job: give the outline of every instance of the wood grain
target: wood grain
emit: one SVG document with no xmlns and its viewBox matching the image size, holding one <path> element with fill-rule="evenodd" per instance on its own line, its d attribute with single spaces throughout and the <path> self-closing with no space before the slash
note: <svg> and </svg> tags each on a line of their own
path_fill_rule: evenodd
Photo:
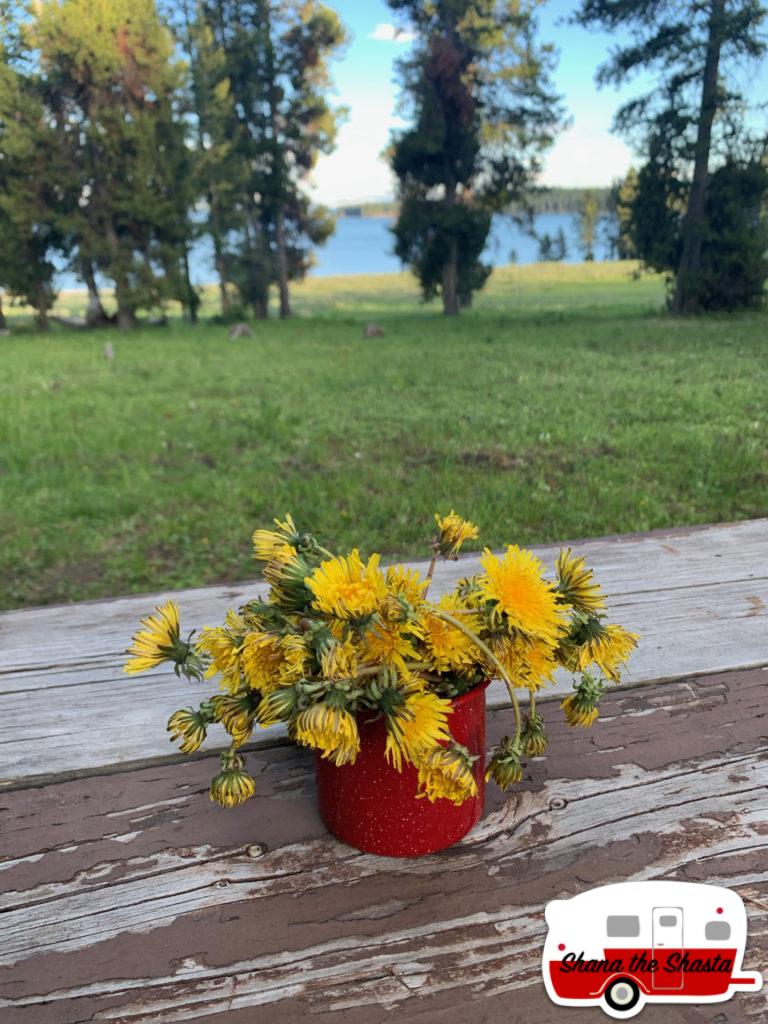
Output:
<svg viewBox="0 0 768 1024">
<path fill-rule="evenodd" d="M 163 726 L 174 709 L 197 703 L 207 691 L 162 670 L 138 678 L 122 675 L 123 652 L 140 617 L 168 595 L 152 595 L 0 614 L 0 715 L 6 725 L 0 734 L 0 786 L 26 785 L 27 781 L 176 758 Z M 616 620 L 641 634 L 641 645 L 632 660 L 624 683 L 633 685 L 695 674 L 768 664 L 768 519 L 735 524 L 581 542 L 576 547 L 587 556 L 608 596 L 609 611 Z M 225 610 L 264 590 L 261 583 L 181 591 L 174 595 L 189 626 L 221 622 Z M 478 570 L 476 556 L 439 568 L 434 594 L 452 588 L 457 578 Z M 548 694 L 555 697 L 570 689 L 571 679 L 563 673 Z M 204 749 L 216 750 L 227 743 L 222 730 L 211 736 Z M 560 545 L 536 549 L 550 566 Z M 489 690 L 490 704 L 506 703 L 502 686 Z M 86 736 L 82 730 L 89 717 L 98 721 L 99 729 Z M 262 742 L 273 743 L 281 729 L 261 733 Z"/>
<path fill-rule="evenodd" d="M 417 860 L 387 860 L 358 853 L 327 836 L 314 807 L 311 760 L 304 751 L 283 745 L 249 754 L 259 796 L 233 813 L 220 810 L 205 797 L 212 757 L 47 785 L 0 795 L 2 901 L 0 905 L 0 1017 L 4 1024 L 137 1024 L 290 1022 L 313 1017 L 346 1023 L 552 1021 L 605 1020 L 598 1010 L 572 1011 L 551 1006 L 539 980 L 544 903 L 613 881 L 670 878 L 730 885 L 749 900 L 750 938 L 745 967 L 768 969 L 768 671 L 750 670 L 615 692 L 605 702 L 603 719 L 593 730 L 568 730 L 552 702 L 542 708 L 551 732 L 550 755 L 530 762 L 524 783 L 506 797 L 492 789 L 486 816 L 465 841 L 449 852 Z M 712 1007 L 646 1007 L 641 1018 L 651 1024 L 764 1022 L 768 1017 L 764 992 Z M 490 741 L 509 728 L 509 714 L 498 709 L 489 716 Z"/>
</svg>

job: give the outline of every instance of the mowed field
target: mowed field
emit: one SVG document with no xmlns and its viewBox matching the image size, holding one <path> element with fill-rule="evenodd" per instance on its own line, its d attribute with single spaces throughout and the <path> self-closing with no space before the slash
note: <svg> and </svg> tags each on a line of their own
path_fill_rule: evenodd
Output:
<svg viewBox="0 0 768 1024">
<path fill-rule="evenodd" d="M 633 279 L 626 264 L 512 267 L 496 272 L 474 308 L 452 322 L 419 303 L 408 276 L 313 279 L 296 289 L 296 319 L 253 324 L 256 337 L 229 341 L 226 327 L 209 323 L 143 329 L 133 334 L 55 330 L 46 337 L 20 328 L 0 341 L 4 372 L 0 384 L 0 607 L 9 608 L 248 578 L 254 574 L 249 538 L 253 529 L 288 511 L 335 549 L 382 550 L 386 556 L 426 556 L 434 511 L 454 508 L 481 525 L 481 542 L 493 547 L 759 516 L 768 513 L 768 316 L 760 314 L 681 321 L 663 315 L 663 283 L 651 277 Z M 363 339 L 363 326 L 373 320 L 383 327 L 384 337 Z M 64 296 L 61 306 L 74 311 L 81 299 Z M 108 339 L 116 352 L 111 366 L 103 355 Z"/>
</svg>

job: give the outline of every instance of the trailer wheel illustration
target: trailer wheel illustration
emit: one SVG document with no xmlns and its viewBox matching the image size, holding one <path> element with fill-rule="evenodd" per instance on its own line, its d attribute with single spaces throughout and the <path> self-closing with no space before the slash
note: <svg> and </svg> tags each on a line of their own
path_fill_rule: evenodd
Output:
<svg viewBox="0 0 768 1024">
<path fill-rule="evenodd" d="M 545 915 L 548 929 L 543 958 L 543 980 L 550 999 L 560 1006 L 600 1006 L 608 1016 L 622 1021 L 635 1016 L 648 1004 L 686 1003 L 705 1004 L 727 1001 L 738 991 L 759 992 L 763 980 L 758 972 L 741 970 L 747 935 L 747 916 L 740 895 L 726 888 L 696 883 L 647 881 L 602 886 L 566 900 L 554 900 L 547 905 Z"/>
<path fill-rule="evenodd" d="M 622 978 L 614 979 L 608 986 L 604 994 L 604 1000 L 608 1007 L 624 1016 L 633 1015 L 643 1007 L 638 1005 L 641 1000 L 641 993 L 637 984 L 629 978 Z"/>
</svg>

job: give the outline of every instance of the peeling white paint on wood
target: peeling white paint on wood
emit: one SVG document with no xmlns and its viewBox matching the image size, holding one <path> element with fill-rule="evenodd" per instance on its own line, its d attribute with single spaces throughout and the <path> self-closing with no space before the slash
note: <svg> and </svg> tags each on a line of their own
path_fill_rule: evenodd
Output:
<svg viewBox="0 0 768 1024">
<path fill-rule="evenodd" d="M 530 762 L 525 782 L 503 798 L 491 790 L 489 814 L 460 845 L 440 856 L 394 861 L 358 853 L 327 836 L 314 811 L 311 790 L 312 761 L 306 753 L 286 746 L 251 754 L 258 781 L 254 803 L 229 814 L 209 804 L 201 784 L 213 762 L 161 766 L 4 794 L 0 826 L 9 850 L 0 936 L 0 1019 L 38 1024 L 180 1024 L 199 1020 L 274 1020 L 294 1024 L 318 1013 L 347 1024 L 381 1024 L 390 1019 L 436 1023 L 515 1018 L 557 1024 L 559 1011 L 547 1002 L 540 980 L 544 903 L 608 881 L 675 878 L 729 885 L 758 902 L 746 904 L 752 922 L 746 967 L 768 968 L 768 831 L 766 821 L 768 699 L 761 671 L 616 692 L 608 698 L 605 719 L 593 730 L 567 730 L 552 705 L 543 709 L 552 735 L 550 756 Z M 732 1004 L 735 1021 L 763 1024 L 765 999 L 744 994 Z M 689 1024 L 682 1010 L 665 1007 L 664 1024 Z M 503 713 L 488 716 L 494 737 L 505 725 Z"/>
<path fill-rule="evenodd" d="M 768 789 L 768 760 L 760 753 L 678 766 L 659 776 L 629 763 L 620 765 L 617 778 L 610 780 L 551 780 L 540 791 L 513 793 L 502 809 L 487 816 L 441 867 L 445 876 L 468 869 L 482 843 L 484 865 L 498 864 L 502 871 L 514 871 L 515 860 L 529 856 L 532 847 L 550 871 L 555 864 L 651 829 L 674 856 L 681 841 L 689 854 L 694 846 L 683 822 L 695 821 L 702 838 L 697 852 L 726 857 L 746 848 L 761 848 L 766 854 L 765 877 L 768 881 L 768 834 L 761 830 L 765 822 L 765 793 Z M 269 899 L 281 894 L 298 894 L 332 885 L 357 883 L 392 867 L 390 860 L 357 852 L 330 838 L 275 849 L 256 861 L 244 849 L 214 852 L 208 847 L 177 854 L 102 864 L 63 883 L 44 885 L 24 893 L 10 892 L 2 896 L 3 926 L 0 936 L 0 965 L 9 965 L 25 955 L 84 949 L 128 932 L 145 933 L 172 923 L 178 916 L 236 902 Z M 425 858 L 397 862 L 398 875 L 429 875 L 435 863 Z M 731 814 L 737 800 L 739 828 L 725 830 L 715 816 Z M 651 877 L 658 877 L 668 865 L 662 859 L 653 863 Z M 550 809 L 554 797 L 566 803 L 566 812 Z M 733 781 L 735 770 L 745 781 Z"/>
</svg>

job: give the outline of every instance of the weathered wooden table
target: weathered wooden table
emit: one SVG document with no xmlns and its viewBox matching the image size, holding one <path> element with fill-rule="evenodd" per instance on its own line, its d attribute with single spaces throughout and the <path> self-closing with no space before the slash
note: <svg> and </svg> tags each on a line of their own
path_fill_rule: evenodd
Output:
<svg viewBox="0 0 768 1024">
<path fill-rule="evenodd" d="M 121 676 L 122 652 L 138 618 L 160 598 L 152 596 L 0 615 L 0 815 L 2 895 L 0 925 L 0 1020 L 5 1024 L 169 1024 L 188 1021 L 232 1024 L 312 1018 L 343 1022 L 543 1022 L 607 1020 L 599 1009 L 562 1009 L 549 1003 L 540 980 L 544 903 L 606 882 L 658 878 L 713 882 L 733 887 L 746 899 L 751 929 L 744 967 L 766 971 L 768 957 L 768 520 L 726 526 L 593 541 L 578 545 L 594 564 L 616 619 L 643 635 L 627 681 L 603 702 L 601 722 L 590 731 L 566 729 L 554 699 L 540 704 L 551 735 L 549 756 L 529 762 L 525 782 L 505 797 L 490 787 L 486 817 L 463 843 L 440 855 L 402 862 L 360 854 L 327 836 L 314 806 L 311 758 L 272 730 L 250 755 L 258 796 L 236 811 L 223 811 L 206 798 L 216 745 L 189 760 L 175 754 L 164 733 L 165 715 L 198 695 L 165 671 L 140 679 Z M 768 1022 L 766 994 L 761 991 L 714 1006 L 645 1007 L 641 1018 L 650 1024 Z M 177 596 L 189 623 L 217 622 L 226 607 L 254 590 L 254 586 L 185 591 Z M 489 714 L 490 741 L 509 728 L 509 711 L 497 708 Z M 468 569 L 468 559 L 442 573 L 443 586 Z"/>
</svg>

